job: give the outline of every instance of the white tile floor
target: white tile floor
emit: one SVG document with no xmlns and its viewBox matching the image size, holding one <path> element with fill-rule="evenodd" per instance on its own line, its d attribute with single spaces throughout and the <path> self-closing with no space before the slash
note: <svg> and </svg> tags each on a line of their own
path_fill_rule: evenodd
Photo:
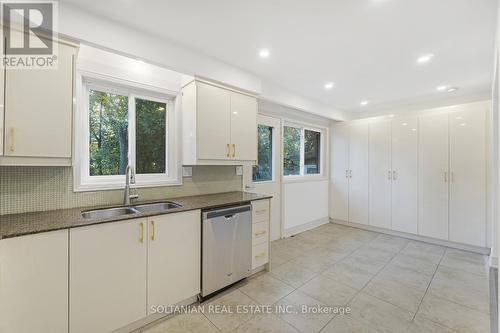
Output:
<svg viewBox="0 0 500 333">
<path fill-rule="evenodd" d="M 183 314 L 171 317 L 141 330 L 146 333 L 203 332 L 407 332 L 415 333 L 438 332 L 489 332 L 489 304 L 486 256 L 334 224 L 327 224 L 294 237 L 272 242 L 272 271 L 261 274 L 237 285 L 209 301 L 206 305 L 225 305 L 235 307 L 239 304 L 258 304 L 287 305 L 297 310 L 304 304 L 312 306 L 348 306 L 351 310 L 350 314 L 315 313 L 295 314 L 276 312 L 264 314 L 232 313 L 221 314 L 207 313 Z"/>
</svg>

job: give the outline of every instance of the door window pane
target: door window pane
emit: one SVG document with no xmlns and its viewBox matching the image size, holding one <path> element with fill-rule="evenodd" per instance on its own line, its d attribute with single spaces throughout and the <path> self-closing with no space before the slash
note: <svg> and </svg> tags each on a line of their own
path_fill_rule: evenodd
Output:
<svg viewBox="0 0 500 333">
<path fill-rule="evenodd" d="M 136 117 L 136 174 L 145 174 L 166 173 L 166 103 L 137 98 L 135 99 Z"/>
<path fill-rule="evenodd" d="M 253 167 L 253 182 L 266 181 L 271 181 L 273 178 L 273 167 L 272 136 L 273 128 L 268 126 L 262 125 L 258 125 L 258 165 Z"/>
<path fill-rule="evenodd" d="M 301 129 L 299 128 L 284 126 L 283 139 L 283 172 L 285 176 L 292 175 L 300 175 L 300 160 L 301 148 L 300 150 L 301 142 Z"/>
<path fill-rule="evenodd" d="M 321 142 L 320 138 L 321 136 L 320 132 L 313 131 L 309 130 L 305 130 L 304 137 L 304 174 L 320 174 L 320 146 Z"/>
<path fill-rule="evenodd" d="M 113 175 L 123 175 L 128 162 L 128 97 L 126 96 L 90 89 L 89 92 L 89 126 L 90 130 L 89 155 L 90 176 Z"/>
</svg>

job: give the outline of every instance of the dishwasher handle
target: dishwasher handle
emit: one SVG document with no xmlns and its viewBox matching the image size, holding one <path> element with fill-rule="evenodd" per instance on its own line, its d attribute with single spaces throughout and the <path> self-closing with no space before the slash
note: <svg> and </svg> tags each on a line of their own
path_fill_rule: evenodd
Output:
<svg viewBox="0 0 500 333">
<path fill-rule="evenodd" d="M 251 211 L 251 205 L 244 205 L 242 206 L 230 207 L 226 208 L 208 211 L 204 212 L 203 217 L 204 220 L 219 217 L 231 218 L 235 215 L 239 213 L 248 212 L 246 211 Z"/>
</svg>

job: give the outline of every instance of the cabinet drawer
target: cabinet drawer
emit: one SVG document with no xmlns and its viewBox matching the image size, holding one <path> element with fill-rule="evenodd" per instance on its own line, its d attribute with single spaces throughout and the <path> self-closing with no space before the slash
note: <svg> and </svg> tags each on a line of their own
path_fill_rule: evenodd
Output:
<svg viewBox="0 0 500 333">
<path fill-rule="evenodd" d="M 254 223 L 252 227 L 252 243 L 254 246 L 260 244 L 264 242 L 268 242 L 269 227 L 269 223 L 267 221 L 265 222 Z"/>
<path fill-rule="evenodd" d="M 268 263 L 269 259 L 269 244 L 267 242 L 257 245 L 253 246 L 252 251 L 252 269 L 254 269 Z"/>
<path fill-rule="evenodd" d="M 258 200 L 260 201 L 256 201 L 252 202 L 253 216 L 253 223 L 265 222 L 269 221 L 269 200 Z"/>
</svg>

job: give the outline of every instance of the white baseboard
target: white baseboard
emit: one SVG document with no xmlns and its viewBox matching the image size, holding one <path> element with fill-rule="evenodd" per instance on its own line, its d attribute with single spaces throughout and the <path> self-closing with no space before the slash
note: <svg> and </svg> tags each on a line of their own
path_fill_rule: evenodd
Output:
<svg viewBox="0 0 500 333">
<path fill-rule="evenodd" d="M 132 323 L 126 326 L 113 331 L 111 333 L 128 333 L 135 332 L 139 329 L 144 327 L 166 317 L 173 316 L 173 314 L 163 313 L 156 313 L 158 314 L 153 314 Z M 196 303 L 198 300 L 197 294 L 183 301 L 176 304 L 176 305 L 181 306 L 187 306 Z"/>
<path fill-rule="evenodd" d="M 355 223 L 332 219 L 330 219 L 330 222 L 360 229 L 368 230 L 391 235 L 410 239 L 429 243 L 437 245 L 449 247 L 458 249 L 477 253 L 487 255 L 491 252 L 489 248 L 485 248 L 443 240 L 433 238 L 429 237 L 411 234 L 382 228 L 369 225 Z"/>
<path fill-rule="evenodd" d="M 329 217 L 328 217 L 316 220 L 300 225 L 289 228 L 284 230 L 284 238 L 289 237 L 317 227 L 321 225 L 329 223 L 330 221 Z"/>
</svg>

